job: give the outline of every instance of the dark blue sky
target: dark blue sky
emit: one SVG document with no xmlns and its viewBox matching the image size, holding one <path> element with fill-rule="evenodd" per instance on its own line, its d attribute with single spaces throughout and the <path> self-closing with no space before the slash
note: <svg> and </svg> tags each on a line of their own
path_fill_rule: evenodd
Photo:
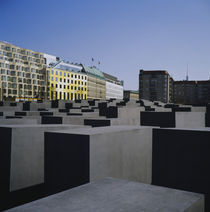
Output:
<svg viewBox="0 0 210 212">
<path fill-rule="evenodd" d="M 140 68 L 146 69 L 166 69 L 177 80 L 182 80 L 186 78 L 187 62 L 189 65 L 189 79 L 210 79 L 210 0 L 0 0 L 0 18 L 1 22 L 0 33 L 0 40 L 9 42 L 24 48 L 28 48 L 37 51 L 44 52 L 61 57 L 72 62 L 80 62 L 88 65 L 92 65 L 91 58 L 94 57 L 96 65 L 100 59 L 100 69 L 105 72 L 115 75 L 120 79 L 124 80 L 126 89 L 138 89 L 138 74 Z"/>
</svg>

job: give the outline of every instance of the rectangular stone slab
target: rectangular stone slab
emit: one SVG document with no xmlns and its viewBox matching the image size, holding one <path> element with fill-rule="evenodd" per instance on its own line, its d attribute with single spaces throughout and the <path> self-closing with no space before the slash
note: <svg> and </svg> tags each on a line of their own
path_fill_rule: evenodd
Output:
<svg viewBox="0 0 210 212">
<path fill-rule="evenodd" d="M 175 127 L 175 113 L 173 112 L 140 112 L 141 114 L 140 116 L 141 120 L 141 124 L 139 125 L 146 126 L 151 126 L 168 127 Z"/>
<path fill-rule="evenodd" d="M 80 185 L 81 182 L 87 182 L 102 179 L 109 176 L 119 178 L 138 181 L 147 183 L 151 183 L 151 179 L 152 131 L 152 127 L 126 126 L 107 126 L 109 127 L 104 127 L 85 129 L 64 130 L 55 132 L 45 132 L 45 181 L 47 189 L 52 193 L 71 188 Z M 75 176 L 79 180 L 75 180 Z"/>
<path fill-rule="evenodd" d="M 109 125 L 111 125 L 111 121 L 106 119 L 84 119 L 84 125 L 88 125 L 94 127 L 111 126 Z"/>
<path fill-rule="evenodd" d="M 0 157 L 0 167 L 2 167 L 0 177 L 0 187 L 4 187 L 7 189 L 3 191 L 9 192 L 39 184 L 44 182 L 44 132 L 51 130 L 57 130 L 73 128 L 84 127 L 85 126 L 69 125 L 4 125 L 0 125 L 0 132 L 1 136 L 0 149 L 1 152 Z"/>
<path fill-rule="evenodd" d="M 38 212 L 42 211 L 47 212 L 90 212 L 94 211 L 101 212 L 112 212 L 116 211 L 125 212 L 204 212 L 204 197 L 200 194 L 183 191 L 145 184 L 136 182 L 132 182 L 110 178 L 108 178 L 101 181 L 94 182 L 65 191 L 58 194 L 47 197 L 10 210 L 8 212 Z"/>
<path fill-rule="evenodd" d="M 196 192 L 205 194 L 205 203 L 206 211 L 210 211 L 210 128 L 204 128 L 202 129 L 153 129 L 153 154 L 152 183 L 156 185 Z"/>
</svg>

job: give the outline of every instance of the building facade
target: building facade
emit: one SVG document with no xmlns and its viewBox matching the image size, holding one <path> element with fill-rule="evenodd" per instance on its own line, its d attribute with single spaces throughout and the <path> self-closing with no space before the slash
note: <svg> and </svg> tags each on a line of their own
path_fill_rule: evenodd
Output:
<svg viewBox="0 0 210 212">
<path fill-rule="evenodd" d="M 106 79 L 102 72 L 95 67 L 90 67 L 80 64 L 75 64 L 63 61 L 59 57 L 22 48 L 9 43 L 0 41 L 0 100 L 23 100 L 51 99 L 51 100 L 58 99 L 72 100 L 79 99 L 99 99 L 114 98 L 121 99 L 123 96 L 123 83 L 119 81 L 116 77 L 106 74 Z"/>
<path fill-rule="evenodd" d="M 177 103 L 182 104 L 201 105 L 205 105 L 210 102 L 210 80 L 205 80 L 207 81 L 174 81 L 174 102 Z"/>
<path fill-rule="evenodd" d="M 48 68 L 48 97 L 50 100 L 54 100 L 58 99 L 67 100 L 87 99 L 87 75 L 81 72 L 83 66 L 67 63 L 63 61 L 58 62 L 55 66 Z"/>
<path fill-rule="evenodd" d="M 12 44 L 5 42 L 0 42 L 0 76 L 1 74 L 0 81 L 0 99 L 5 100 L 9 99 L 14 100 L 17 98 L 21 98 L 25 99 L 30 98 L 45 98 L 47 93 L 46 74 L 46 62 L 44 58 L 44 54 L 27 49 L 21 48 Z"/>
<path fill-rule="evenodd" d="M 83 65 L 82 66 L 82 73 L 85 73 L 87 76 L 87 98 L 90 99 L 106 99 L 106 83 L 105 78 L 102 72 L 95 67 L 90 67 Z"/>
<path fill-rule="evenodd" d="M 140 98 L 152 101 L 159 101 L 167 103 L 173 101 L 173 80 L 170 76 L 167 71 L 163 70 L 150 70 L 144 71 L 146 70 L 140 70 L 139 77 L 139 94 Z"/>
<path fill-rule="evenodd" d="M 124 90 L 124 99 L 135 100 L 139 100 L 139 91 L 129 90 Z"/>
<path fill-rule="evenodd" d="M 113 76 L 103 72 L 104 78 L 105 76 L 106 84 L 106 99 L 112 99 L 110 98 L 119 99 L 123 99 L 123 81 L 120 81 L 116 78 L 118 77 Z"/>
</svg>

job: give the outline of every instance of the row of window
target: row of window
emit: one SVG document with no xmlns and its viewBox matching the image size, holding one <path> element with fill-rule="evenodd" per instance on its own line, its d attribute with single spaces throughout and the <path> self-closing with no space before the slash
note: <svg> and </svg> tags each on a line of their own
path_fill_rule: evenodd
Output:
<svg viewBox="0 0 210 212">
<path fill-rule="evenodd" d="M 59 99 L 70 100 L 82 99 L 86 99 L 87 98 L 86 94 L 82 95 L 84 94 L 79 94 L 67 92 L 56 92 L 58 91 L 54 92 L 52 90 L 50 97 L 51 100 Z"/>
<path fill-rule="evenodd" d="M 86 91 L 87 90 L 85 86 L 85 88 L 81 87 L 71 86 L 67 85 L 69 86 L 65 85 L 60 84 L 58 87 L 58 84 L 57 84 L 54 86 L 54 84 L 51 84 L 51 87 L 54 88 L 55 87 L 56 88 L 60 87 L 61 88 L 66 89 L 70 89 L 70 87 L 73 91 L 73 89 L 76 90 L 80 90 L 84 91 L 82 90 Z"/>
<path fill-rule="evenodd" d="M 67 77 L 65 76 L 73 78 L 75 77 L 76 79 L 77 77 L 78 76 L 78 79 L 80 79 L 80 75 L 78 75 L 74 74 L 76 75 L 72 74 L 71 74 L 64 72 L 60 71 L 59 75 L 60 73 L 60 77 L 61 76 Z M 51 74 L 54 74 L 55 72 L 55 75 L 58 75 L 58 71 L 53 72 L 55 71 L 53 70 L 52 69 Z M 81 79 L 85 79 L 86 81 L 86 76 L 81 76 Z"/>
<path fill-rule="evenodd" d="M 1 55 L 12 58 L 12 57 L 14 58 L 21 59 L 27 61 L 27 60 L 32 62 L 41 63 L 39 62 L 44 63 L 45 63 L 45 60 L 43 59 L 39 59 L 34 57 L 28 56 L 29 57 L 19 54 L 15 54 L 17 53 L 12 54 L 11 52 L 4 52 L 0 51 L 0 55 Z M 13 60 L 9 60 L 12 62 L 13 62 Z"/>
<path fill-rule="evenodd" d="M 16 67 L 16 70 L 20 70 L 22 67 L 22 71 L 30 71 L 30 68 L 32 70 L 36 68 L 34 68 L 24 67 L 19 65 L 15 66 L 16 65 L 11 65 L 7 63 L 3 64 L 5 63 L 0 63 L 0 67 L 5 68 L 11 69 L 15 69 Z M 35 66 L 39 67 L 43 67 L 41 66 L 39 66 L 41 65 L 39 64 Z M 28 61 L 27 64 L 23 63 L 25 64 L 23 65 L 28 65 Z M 33 64 L 32 66 L 34 66 Z"/>
<path fill-rule="evenodd" d="M 66 79 L 68 80 L 60 78 L 60 82 L 69 83 L 74 84 L 72 83 L 79 84 L 80 86 L 80 81 L 74 80 L 76 81 L 72 80 Z M 86 82 L 81 81 L 81 85 L 85 85 L 88 83 Z M 54 81 L 54 79 L 55 78 L 51 77 L 51 81 Z M 58 82 L 58 78 L 56 76 L 55 80 Z"/>
<path fill-rule="evenodd" d="M 25 55 L 28 55 L 33 56 L 37 58 L 43 58 L 43 55 L 41 54 L 29 51 L 27 51 L 24 49 L 14 48 L 13 46 L 13 48 L 9 46 L 3 45 L 1 45 L 1 49 L 3 50 L 15 52 Z"/>
<path fill-rule="evenodd" d="M 25 79 L 25 78 L 32 79 L 30 78 L 34 79 L 43 80 L 44 82 L 44 77 L 43 75 L 39 75 L 33 74 L 32 75 L 29 73 L 25 73 L 27 74 L 23 73 L 23 74 L 20 72 L 18 72 L 18 78 L 24 77 L 22 78 Z M 11 73 L 10 76 L 2 75 L 1 74 L 1 79 L 4 81 L 6 81 L 6 79 L 8 80 L 12 78 L 16 78 L 15 79 L 17 78 L 16 75 L 15 75 Z"/>
<path fill-rule="evenodd" d="M 3 91 L 3 93 L 7 93 L 8 91 L 8 94 L 14 93 L 12 94 L 17 94 L 17 87 L 14 86 L 14 87 L 11 85 L 8 89 L 6 88 L 2 89 Z M 19 91 L 19 95 L 23 94 L 23 93 L 31 95 L 32 95 L 32 90 L 31 90 L 30 86 L 24 86 L 24 90 L 25 88 L 24 93 L 23 90 L 19 90 L 21 88 L 19 86 L 19 89 L 18 89 Z M 45 90 L 45 88 L 43 87 L 38 88 L 40 89 L 35 89 L 34 87 L 34 90 L 37 90 L 33 92 L 34 94 L 34 95 L 38 94 L 39 90 L 40 91 L 44 92 Z M 30 91 L 25 90 L 27 89 Z M 14 88 L 15 89 L 10 89 L 13 88 Z M 21 89 L 23 88 L 22 86 Z"/>
</svg>

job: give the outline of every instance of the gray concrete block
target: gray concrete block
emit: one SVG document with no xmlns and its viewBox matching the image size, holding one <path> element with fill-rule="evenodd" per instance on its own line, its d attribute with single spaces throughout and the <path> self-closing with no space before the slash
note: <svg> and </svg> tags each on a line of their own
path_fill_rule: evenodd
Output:
<svg viewBox="0 0 210 212">
<path fill-rule="evenodd" d="M 7 167 L 9 174 L 9 179 L 8 192 L 28 187 L 39 184 L 44 182 L 44 132 L 49 131 L 65 129 L 82 127 L 83 126 L 69 125 L 4 125 L 0 125 L 0 134 L 3 135 L 3 139 L 8 141 L 9 145 L 5 151 L 7 150 L 10 167 Z M 0 162 L 0 166 L 3 166 L 6 161 L 2 159 Z M 4 143 L 2 142 L 0 147 L 3 151 L 5 147 Z M 1 185 L 5 183 L 4 181 L 0 181 Z M 4 171 L 0 174 L 3 175 Z"/>
<path fill-rule="evenodd" d="M 38 212 L 42 211 L 47 212 L 90 212 L 94 211 L 101 212 L 112 212 L 116 211 L 127 212 L 204 212 L 204 197 L 200 194 L 188 192 L 140 183 L 114 179 L 112 178 L 108 178 L 101 181 L 91 183 L 50 196 L 37 201 L 32 202 L 22 206 L 7 211 L 10 212 Z"/>
<path fill-rule="evenodd" d="M 147 183 L 151 183 L 152 155 L 152 127 L 127 126 L 112 126 L 108 127 L 104 127 L 85 129 L 77 129 L 71 130 L 71 129 L 53 132 L 45 132 L 45 182 L 48 188 L 52 188 L 54 186 L 56 190 L 68 189 L 68 188 L 80 185 L 78 181 L 74 184 L 71 179 L 75 180 L 75 174 L 79 180 L 79 178 L 84 175 L 88 176 L 86 181 L 93 181 L 101 179 L 105 177 L 113 177 L 136 181 Z M 75 167 L 75 163 L 81 164 Z"/>
<path fill-rule="evenodd" d="M 198 128 L 205 127 L 205 112 L 176 112 L 175 115 L 175 120 L 176 128 Z"/>
<path fill-rule="evenodd" d="M 31 125 L 37 124 L 37 120 L 32 118 L 31 116 L 31 119 L 1 119 L 0 121 L 0 125 L 28 125 L 29 123 L 29 125 L 33 124 Z"/>
</svg>

